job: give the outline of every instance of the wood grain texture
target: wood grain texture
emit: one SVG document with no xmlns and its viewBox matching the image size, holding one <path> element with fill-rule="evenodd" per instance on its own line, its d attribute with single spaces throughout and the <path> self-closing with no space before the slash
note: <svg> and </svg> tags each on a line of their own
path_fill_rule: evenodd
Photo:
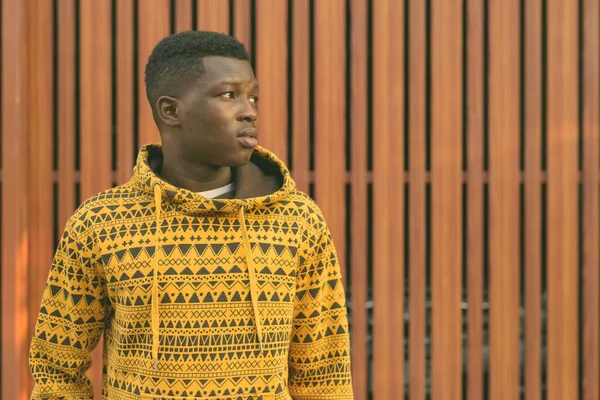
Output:
<svg viewBox="0 0 600 400">
<path fill-rule="evenodd" d="M 192 29 L 192 17 L 193 19 L 192 10 L 192 0 L 175 0 L 175 31 L 176 33 L 184 31 L 188 31 Z"/>
<path fill-rule="evenodd" d="M 598 287 L 600 283 L 600 197 L 599 193 L 600 163 L 600 11 L 600 5 L 598 1 L 587 0 L 583 4 L 583 91 L 582 95 L 583 121 L 582 131 L 583 135 L 583 236 L 581 240 L 583 247 L 583 342 L 582 367 L 581 376 L 584 400 L 600 399 L 599 379 L 600 375 L 600 300 Z"/>
<path fill-rule="evenodd" d="M 132 0 L 119 0 L 117 4 L 116 27 L 117 40 L 116 45 L 117 68 L 116 73 L 116 84 L 117 95 L 116 99 L 117 149 L 117 184 L 123 184 L 131 178 L 135 161 L 134 156 L 136 150 L 133 143 L 134 121 L 135 117 L 133 103 L 138 93 L 134 93 L 133 37 L 133 18 L 134 4 Z"/>
<path fill-rule="evenodd" d="M 310 103 L 309 83 L 310 65 L 310 50 L 309 45 L 310 31 L 309 0 L 304 0 L 293 1 L 292 20 L 293 29 L 292 36 L 293 49 L 288 49 L 292 52 L 292 80 L 291 84 L 292 94 L 292 144 L 292 173 L 298 188 L 305 193 L 309 193 L 310 173 L 309 157 L 310 153 L 309 133 Z"/>
<path fill-rule="evenodd" d="M 81 7 L 81 33 L 80 54 L 81 76 L 80 86 L 81 112 L 81 196 L 82 200 L 86 199 L 96 193 L 111 187 L 111 136 L 112 132 L 111 121 L 111 7 L 110 0 L 101 0 L 93 2 L 82 2 Z"/>
<path fill-rule="evenodd" d="M 432 148 L 431 163 L 432 207 L 431 215 L 432 227 L 431 245 L 432 255 L 431 279 L 432 301 L 432 399 L 460 399 L 462 394 L 461 285 L 461 233 L 462 228 L 461 205 L 462 184 L 461 180 L 462 98 L 462 0 L 431 0 L 431 84 L 434 89 L 431 100 L 431 132 Z"/>
<path fill-rule="evenodd" d="M 467 320 L 467 365 L 468 375 L 466 391 L 468 400 L 479 400 L 484 396 L 483 375 L 484 368 L 483 325 L 483 299 L 484 277 L 483 273 L 484 263 L 483 249 L 484 225 L 483 221 L 484 213 L 483 203 L 484 167 L 484 57 L 484 5 L 482 0 L 469 0 L 467 4 L 467 28 L 466 49 L 467 53 L 466 78 L 466 100 L 467 170 L 467 226 L 462 228 L 467 230 L 466 258 L 467 266 L 467 299 L 468 303 Z"/>
<path fill-rule="evenodd" d="M 144 78 L 144 73 L 145 67 L 152 50 L 160 40 L 169 35 L 169 22 L 170 0 L 146 0 L 142 2 L 138 2 L 138 66 L 137 64 L 138 80 L 138 128 L 139 146 L 147 144 L 160 142 L 159 132 L 153 119 L 152 114 L 152 108 L 149 103 L 146 94 Z"/>
<path fill-rule="evenodd" d="M 75 117 L 76 106 L 75 101 L 75 6 L 74 0 L 60 0 L 57 5 L 58 9 L 58 81 L 55 88 L 58 92 L 58 102 L 55 106 L 58 110 L 58 216 L 56 237 L 60 237 L 68 219 L 76 208 L 75 203 Z"/>
<path fill-rule="evenodd" d="M 409 234 L 409 259 L 410 327 L 409 335 L 410 377 L 409 387 L 411 399 L 424 400 L 426 396 L 426 319 L 426 211 L 426 130 L 427 126 L 426 115 L 427 100 L 426 85 L 426 67 L 427 58 L 426 35 L 426 1 L 412 0 L 409 4 L 408 22 L 409 26 L 409 103 L 408 128 L 409 142 L 409 213 L 407 217 L 410 223 Z"/>
<path fill-rule="evenodd" d="M 345 271 L 345 187 L 344 183 L 345 169 L 345 150 L 343 144 L 345 140 L 345 50 L 344 41 L 345 37 L 344 0 L 334 0 L 325 2 L 314 2 L 315 51 L 315 97 L 314 102 L 315 128 L 315 174 L 316 200 L 323 213 L 333 237 L 342 271 Z"/>
<path fill-rule="evenodd" d="M 53 184 L 52 180 L 53 166 L 53 124 L 52 43 L 52 20 L 46 17 L 52 13 L 52 0 L 43 0 L 27 6 L 28 15 L 27 19 L 29 28 L 28 42 L 28 89 L 27 128 L 29 132 L 28 167 L 28 208 L 30 253 L 29 258 L 29 307 L 32 311 L 39 307 L 54 253 L 53 244 Z M 31 312 L 28 319 L 28 336 L 32 338 L 37 318 L 37 313 Z"/>
<path fill-rule="evenodd" d="M 223 0 L 197 0 L 197 12 L 198 30 L 213 31 L 229 34 L 229 1 Z"/>
<path fill-rule="evenodd" d="M 489 61 L 490 86 L 489 91 L 489 145 L 490 149 L 489 190 L 489 237 L 490 259 L 489 273 L 490 323 L 490 399 L 495 400 L 518 398 L 519 394 L 519 172 L 519 132 L 520 128 L 519 111 L 520 82 L 519 59 L 519 1 L 515 0 L 490 3 L 489 37 L 491 50 Z"/>
<path fill-rule="evenodd" d="M 111 2 L 107 0 L 99 0 L 92 2 L 81 2 L 80 7 L 81 28 L 80 55 L 80 66 L 81 70 L 80 81 L 81 116 L 80 121 L 81 143 L 81 199 L 85 200 L 98 192 L 108 189 L 112 186 L 111 143 L 112 128 L 111 119 Z M 87 372 L 94 385 L 95 396 L 100 399 L 101 393 L 102 350 L 103 345 L 101 341 L 92 354 L 92 366 Z"/>
<path fill-rule="evenodd" d="M 24 400 L 28 398 L 32 382 L 27 363 L 30 340 L 28 328 L 28 320 L 30 312 L 28 301 L 29 238 L 27 205 L 28 191 L 27 181 L 28 177 L 28 144 L 26 120 L 27 80 L 26 25 L 26 8 L 24 3 L 7 0 L 2 0 L 2 87 L 2 162 L 4 173 L 2 179 L 2 212 L 1 225 L 2 233 L 1 270 L 2 274 L 1 285 L 2 294 L 1 313 L 2 322 L 1 349 L 2 365 L 11 367 L 1 369 L 2 386 L 1 391 L 2 398 Z"/>
<path fill-rule="evenodd" d="M 287 162 L 288 132 L 288 94 L 287 75 L 288 71 L 287 52 L 287 2 L 275 0 L 257 0 L 256 5 L 256 69 L 257 77 L 260 87 L 259 116 L 258 122 L 259 132 L 259 140 L 261 145 L 273 152 L 285 162 Z"/>
<path fill-rule="evenodd" d="M 350 48 L 351 58 L 350 65 L 351 103 L 350 107 L 351 155 L 351 266 L 351 280 L 352 318 L 351 322 L 352 354 L 352 366 L 354 390 L 354 399 L 359 400 L 368 400 L 368 363 L 367 334 L 368 323 L 366 306 L 368 298 L 367 276 L 368 264 L 367 234 L 368 226 L 367 216 L 368 212 L 367 187 L 367 138 L 368 134 L 367 111 L 363 101 L 367 96 L 367 0 L 353 0 L 351 4 L 351 41 Z"/>
<path fill-rule="evenodd" d="M 234 5 L 233 9 L 234 17 L 233 35 L 241 42 L 244 44 L 248 52 L 252 58 L 253 50 L 251 47 L 251 28 L 252 24 L 251 17 L 251 5 L 250 0 L 234 0 Z"/>
<path fill-rule="evenodd" d="M 547 238 L 548 284 L 548 400 L 568 400 L 577 398 L 578 388 L 578 235 L 578 94 L 577 86 L 578 78 L 577 44 L 578 40 L 578 3 L 555 0 L 547 0 L 547 13 L 547 128 L 548 222 Z"/>
<path fill-rule="evenodd" d="M 542 222 L 542 118 L 542 45 L 541 39 L 542 31 L 542 15 L 541 0 L 533 0 L 525 3 L 524 11 L 526 22 L 524 36 L 525 49 L 524 54 L 524 121 L 525 169 L 524 173 L 525 219 L 524 255 L 525 283 L 525 391 L 527 400 L 540 400 L 542 392 L 541 372 L 542 343 L 541 339 L 542 327 L 542 258 L 541 232 Z"/>
<path fill-rule="evenodd" d="M 392 0 L 372 3 L 373 52 L 372 63 L 373 85 L 372 89 L 373 181 L 373 365 L 373 399 L 378 400 L 404 398 L 404 325 L 403 321 L 404 301 L 404 212 L 404 188 L 403 183 L 404 155 L 404 138 L 400 133 L 404 124 L 404 71 L 402 59 L 404 54 L 403 22 L 405 18 L 403 4 Z"/>
</svg>

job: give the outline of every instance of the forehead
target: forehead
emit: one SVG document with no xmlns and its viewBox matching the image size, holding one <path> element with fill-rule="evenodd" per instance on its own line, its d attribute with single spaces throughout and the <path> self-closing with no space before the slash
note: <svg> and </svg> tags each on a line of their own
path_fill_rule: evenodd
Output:
<svg viewBox="0 0 600 400">
<path fill-rule="evenodd" d="M 217 56 L 208 56 L 203 59 L 203 71 L 201 79 L 202 83 L 209 85 L 217 84 L 224 81 L 235 81 L 241 83 L 255 83 L 256 81 L 251 65 L 247 60 L 242 60 L 233 58 Z"/>
</svg>

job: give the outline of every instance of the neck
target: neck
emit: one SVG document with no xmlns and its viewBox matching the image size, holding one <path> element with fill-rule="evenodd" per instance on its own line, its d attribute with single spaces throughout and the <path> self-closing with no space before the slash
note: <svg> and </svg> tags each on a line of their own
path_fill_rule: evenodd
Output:
<svg viewBox="0 0 600 400">
<path fill-rule="evenodd" d="M 187 189 L 193 192 L 200 192 L 215 189 L 226 185 L 230 183 L 232 179 L 232 172 L 230 167 L 217 167 L 191 163 L 186 161 L 183 157 L 163 149 L 163 155 L 162 168 L 158 173 L 160 177 L 169 183 L 175 186 Z"/>
</svg>

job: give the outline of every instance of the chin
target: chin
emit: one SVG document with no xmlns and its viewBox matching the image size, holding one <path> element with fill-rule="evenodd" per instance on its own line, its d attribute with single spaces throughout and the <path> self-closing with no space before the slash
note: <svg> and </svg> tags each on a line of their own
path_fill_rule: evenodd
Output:
<svg viewBox="0 0 600 400">
<path fill-rule="evenodd" d="M 250 151 L 246 151 L 240 152 L 230 159 L 227 166 L 232 167 L 240 167 L 245 165 L 249 163 L 253 152 L 252 150 L 248 150 Z"/>
</svg>

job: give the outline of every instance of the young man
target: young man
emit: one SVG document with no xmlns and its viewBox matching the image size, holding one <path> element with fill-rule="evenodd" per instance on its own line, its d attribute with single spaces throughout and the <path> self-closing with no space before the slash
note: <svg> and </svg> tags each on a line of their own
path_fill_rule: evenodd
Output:
<svg viewBox="0 0 600 400">
<path fill-rule="evenodd" d="M 152 52 L 146 67 L 146 90 L 163 143 L 142 147 L 130 183 L 102 192 L 83 203 L 68 222 L 52 264 L 30 352 L 30 367 L 35 380 L 33 399 L 92 399 L 92 387 L 83 372 L 90 366 L 90 353 L 104 334 L 103 399 L 209 399 L 230 400 L 353 399 L 350 370 L 350 351 L 345 297 L 333 242 L 320 210 L 307 195 L 297 190 L 287 168 L 275 155 L 257 145 L 257 114 L 258 86 L 244 46 L 231 37 L 211 32 L 185 32 L 163 39 Z"/>
</svg>

